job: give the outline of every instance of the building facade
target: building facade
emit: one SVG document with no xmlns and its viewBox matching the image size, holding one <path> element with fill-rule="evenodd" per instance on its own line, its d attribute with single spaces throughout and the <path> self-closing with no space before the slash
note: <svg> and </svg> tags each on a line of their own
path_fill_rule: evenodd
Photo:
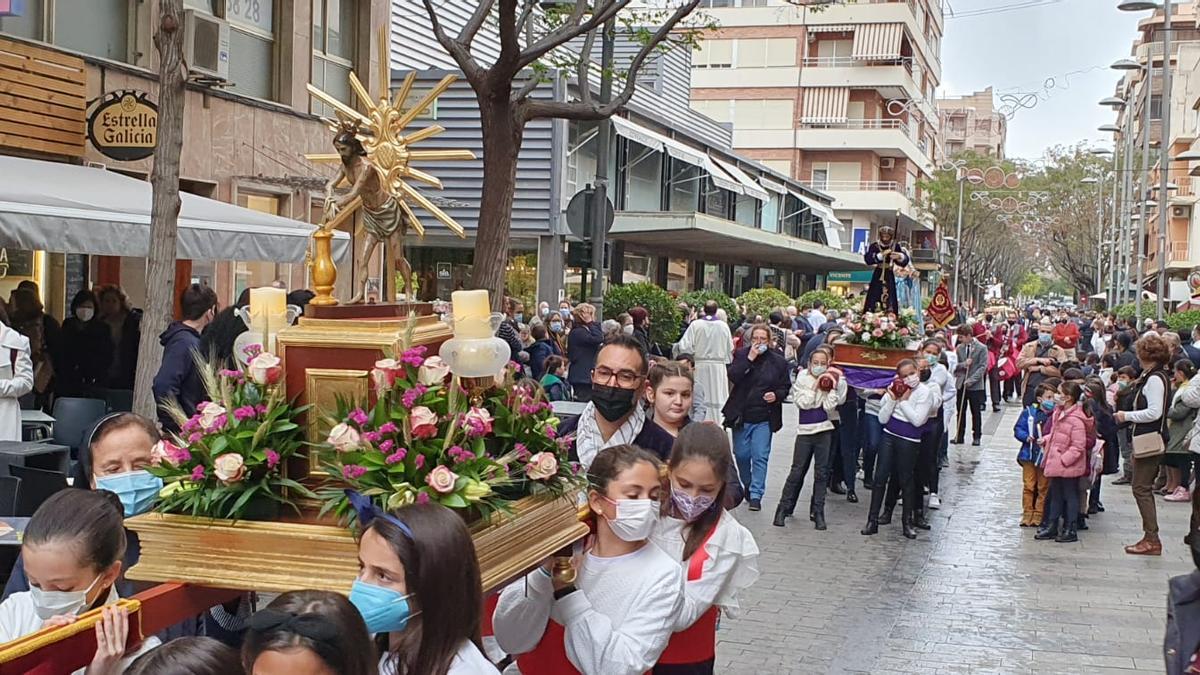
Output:
<svg viewBox="0 0 1200 675">
<path fill-rule="evenodd" d="M 817 11 L 780 0 L 735 0 L 713 4 L 709 12 L 720 28 L 702 42 L 691 77 L 693 107 L 732 128 L 735 150 L 833 197 L 836 215 L 844 225 L 840 243 L 847 251 L 862 252 L 880 224 L 899 225 L 900 236 L 909 243 L 921 267 L 936 269 L 937 245 L 932 225 L 922 215 L 920 182 L 931 177 L 940 150 L 935 93 L 941 78 L 940 48 L 944 19 L 939 0 L 884 0 L 867 3 L 831 4 Z M 838 285 L 855 289 L 862 284 L 840 281 Z"/>
<path fill-rule="evenodd" d="M 1004 160 L 1008 126 L 1008 118 L 996 110 L 993 89 L 989 88 L 960 97 L 946 97 L 937 99 L 942 140 L 940 146 L 947 157 L 953 157 L 967 150 L 983 156 Z"/>
<path fill-rule="evenodd" d="M 331 135 L 319 117 L 327 112 L 310 98 L 305 86 L 312 83 L 349 102 L 348 72 L 377 72 L 378 52 L 373 26 L 386 25 L 390 8 L 386 0 L 276 0 L 272 2 L 235 2 L 231 0 L 184 0 L 187 61 L 193 66 L 186 89 L 181 174 L 182 191 L 296 221 L 296 230 L 304 237 L 321 217 L 325 185 L 333 169 L 309 164 L 303 154 L 332 152 Z M 7 85 L 0 100 L 0 154 L 84 166 L 146 180 L 154 162 L 149 153 L 115 153 L 90 119 L 100 106 L 126 97 L 156 103 L 158 57 L 152 41 L 159 22 L 157 3 L 100 0 L 84 3 L 61 0 L 24 0 L 0 15 L 0 81 Z M 137 307 L 144 299 L 144 258 L 139 255 L 96 255 L 90 250 L 50 248 L 31 253 L 35 264 L 29 277 L 41 281 L 47 306 L 60 318 L 72 292 L 96 283 L 120 283 Z M 194 280 L 214 287 L 223 305 L 231 302 L 246 288 L 280 282 L 292 289 L 308 285 L 304 258 L 260 259 L 262 250 L 224 250 L 210 259 L 180 260 L 177 266 L 177 285 Z M 0 244 L 11 245 L 11 229 L 0 211 Z M 153 148 L 155 118 L 143 132 L 142 148 Z M 0 294 L 22 279 L 17 275 L 0 280 Z M 348 291 L 351 279 L 339 279 L 339 293 Z M 113 139 L 134 132 L 108 129 Z M 206 40 L 204 28 L 211 27 L 218 40 Z M 376 276 L 386 279 L 381 255 Z M 62 69 L 77 68 L 77 76 L 66 77 Z M 199 67 L 203 63 L 221 69 L 220 73 Z"/>
<path fill-rule="evenodd" d="M 608 268 L 610 282 L 652 281 L 674 292 L 711 288 L 735 295 L 755 287 L 774 286 L 794 295 L 823 285 L 826 272 L 862 268 L 861 260 L 841 247 L 840 225 L 829 206 L 831 197 L 733 148 L 730 128 L 689 107 L 690 51 L 678 49 L 656 55 L 643 69 L 634 98 L 610 123 L 534 120 L 526 128 L 518 166 L 507 283 L 510 294 L 550 301 L 567 296 L 579 299 L 584 273 L 574 252 L 579 243 L 566 216 L 570 200 L 594 180 L 598 155 L 598 124 L 612 124 L 608 193 L 615 211 Z M 429 170 L 443 179 L 449 214 L 463 224 L 469 236 L 463 241 L 431 229 L 410 255 L 420 276 L 433 279 L 439 295 L 468 279 L 473 258 L 473 232 L 477 225 L 481 162 L 433 163 Z M 392 61 L 394 79 L 417 70 L 419 84 L 431 84 L 458 67 L 435 40 L 420 0 L 393 0 Z M 482 150 L 478 108 L 468 83 L 460 80 L 438 99 L 433 119 L 447 130 L 438 137 L 453 146 Z M 569 101 L 578 86 L 571 76 L 560 75 L 536 89 L 536 96 Z M 448 2 L 437 8 L 440 21 L 451 31 L 464 23 L 473 8 Z M 485 64 L 496 57 L 496 43 L 485 27 L 476 38 L 472 49 Z M 618 40 L 614 50 L 619 66 L 637 52 L 634 44 Z"/>
</svg>

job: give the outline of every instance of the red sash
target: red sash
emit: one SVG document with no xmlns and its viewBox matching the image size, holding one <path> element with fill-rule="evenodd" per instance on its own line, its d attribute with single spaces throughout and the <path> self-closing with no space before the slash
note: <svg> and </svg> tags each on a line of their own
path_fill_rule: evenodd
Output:
<svg viewBox="0 0 1200 675">
<path fill-rule="evenodd" d="M 565 630 L 562 625 L 552 620 L 548 620 L 543 636 L 535 648 L 531 651 L 517 657 L 517 663 L 522 675 L 579 675 L 580 673 L 568 659 L 565 649 Z"/>
<path fill-rule="evenodd" d="M 716 628 L 719 616 L 719 608 L 713 605 L 688 628 L 673 634 L 658 663 L 665 665 L 678 665 L 703 663 L 715 659 Z M 705 547 L 717 529 L 715 525 L 688 562 L 687 581 L 695 581 L 701 578 L 703 565 L 710 558 Z"/>
<path fill-rule="evenodd" d="M 483 611 L 483 615 L 481 618 L 481 637 L 487 637 L 494 636 L 493 620 L 494 613 L 498 604 L 499 596 L 499 592 L 495 592 L 484 598 Z"/>
</svg>

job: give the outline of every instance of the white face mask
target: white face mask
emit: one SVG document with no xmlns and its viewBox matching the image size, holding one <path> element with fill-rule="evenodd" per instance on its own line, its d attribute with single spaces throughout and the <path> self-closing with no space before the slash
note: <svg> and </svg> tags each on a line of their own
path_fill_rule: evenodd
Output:
<svg viewBox="0 0 1200 675">
<path fill-rule="evenodd" d="M 642 541 L 648 538 L 658 520 L 659 505 L 656 501 L 648 499 L 629 499 L 613 500 L 604 498 L 616 507 L 616 513 L 614 519 L 608 519 L 609 526 L 617 537 L 628 542 L 635 542 Z"/>
<path fill-rule="evenodd" d="M 633 324 L 629 324 L 624 326 L 623 327 L 623 332 L 630 335 L 633 334 L 634 328 Z"/>
<path fill-rule="evenodd" d="M 911 388 L 916 388 L 920 383 L 920 377 L 917 373 L 909 376 L 904 379 L 906 385 Z"/>
<path fill-rule="evenodd" d="M 827 369 L 825 365 L 812 365 L 809 370 L 811 375 L 815 376 L 819 376 L 825 373 Z"/>
<path fill-rule="evenodd" d="M 75 615 L 87 605 L 87 597 L 102 575 L 98 575 L 86 589 L 79 591 L 44 591 L 39 588 L 30 586 L 30 594 L 37 616 L 43 621 L 57 615 Z"/>
<path fill-rule="evenodd" d="M 94 309 L 89 307 L 78 307 L 75 312 L 76 316 L 80 321 L 85 322 L 90 321 L 94 315 Z"/>
</svg>

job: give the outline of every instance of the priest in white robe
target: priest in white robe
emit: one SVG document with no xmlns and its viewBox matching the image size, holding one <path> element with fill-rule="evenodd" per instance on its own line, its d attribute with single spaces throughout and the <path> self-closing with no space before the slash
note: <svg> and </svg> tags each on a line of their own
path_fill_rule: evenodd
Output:
<svg viewBox="0 0 1200 675">
<path fill-rule="evenodd" d="M 718 304 L 711 300 L 705 303 L 703 317 L 690 323 L 676 347 L 676 354 L 688 353 L 693 355 L 695 362 L 695 387 L 702 392 L 706 408 L 704 419 L 718 421 L 722 419 L 721 411 L 730 395 L 726 367 L 732 360 L 733 343 L 729 325 L 718 317 Z"/>
</svg>

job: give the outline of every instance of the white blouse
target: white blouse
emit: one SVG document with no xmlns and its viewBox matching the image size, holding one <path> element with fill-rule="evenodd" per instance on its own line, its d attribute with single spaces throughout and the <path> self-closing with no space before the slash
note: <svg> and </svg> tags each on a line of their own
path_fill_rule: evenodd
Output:
<svg viewBox="0 0 1200 675">
<path fill-rule="evenodd" d="M 619 557 L 603 558 L 588 553 L 578 571 L 575 591 L 555 601 L 550 577 L 540 569 L 509 585 L 502 591 L 493 619 L 496 641 L 506 653 L 516 655 L 527 653 L 537 647 L 551 619 L 564 627 L 566 657 L 583 675 L 641 675 L 653 667 L 666 647 L 683 604 L 683 571 L 681 565 L 651 542 L 636 551 Z"/>
<path fill-rule="evenodd" d="M 733 618 L 739 614 L 738 593 L 753 584 L 760 575 L 757 562 L 759 550 L 751 533 L 727 511 L 722 513 L 715 530 L 703 547 L 708 556 L 702 566 L 699 580 L 687 580 L 687 573 L 690 560 L 682 560 L 686 539 L 690 524 L 678 518 L 663 517 L 651 537 L 652 541 L 682 566 L 685 579 L 683 606 L 676 619 L 674 630 L 678 632 L 689 628 L 714 605 Z"/>
<path fill-rule="evenodd" d="M 471 640 L 463 640 L 449 667 L 446 675 L 498 675 L 499 671 L 495 666 L 476 646 Z M 381 656 L 379 664 L 379 675 L 396 675 L 395 660 L 390 653 L 386 653 Z"/>
</svg>

